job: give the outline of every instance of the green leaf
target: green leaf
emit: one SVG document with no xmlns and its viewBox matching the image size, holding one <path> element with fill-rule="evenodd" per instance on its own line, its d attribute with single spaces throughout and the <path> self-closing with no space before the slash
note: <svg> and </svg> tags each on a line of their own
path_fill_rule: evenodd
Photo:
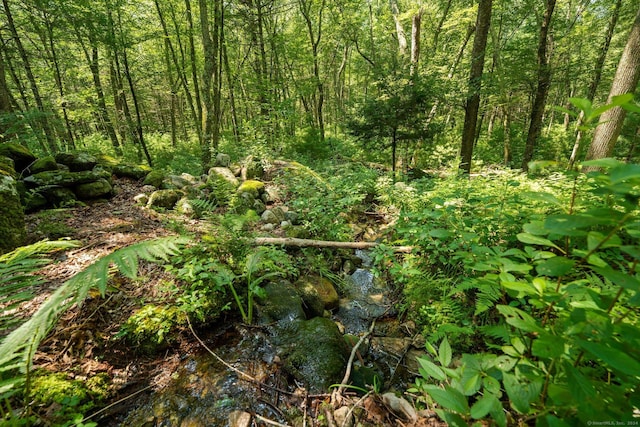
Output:
<svg viewBox="0 0 640 427">
<path fill-rule="evenodd" d="M 541 191 L 539 192 L 523 192 L 522 195 L 527 198 L 534 201 L 540 201 L 552 204 L 553 205 L 561 207 L 564 207 L 564 204 L 554 195 L 550 193 Z"/>
<path fill-rule="evenodd" d="M 445 229 L 436 229 L 428 231 L 428 235 L 434 238 L 441 239 L 445 239 L 453 235 L 453 233 Z"/>
<path fill-rule="evenodd" d="M 421 375 L 426 378 L 431 377 L 439 381 L 444 381 L 447 377 L 443 370 L 432 362 L 422 357 L 417 358 L 421 368 L 425 372 L 421 372 Z"/>
<path fill-rule="evenodd" d="M 492 394 L 498 397 L 498 398 L 502 396 L 501 386 L 499 381 L 495 378 L 491 376 L 486 376 L 483 380 L 483 384 L 485 392 Z"/>
<path fill-rule="evenodd" d="M 612 283 L 623 288 L 637 292 L 640 292 L 640 281 L 634 277 L 623 272 L 613 269 L 608 266 L 606 267 L 592 267 L 593 270 L 607 279 Z"/>
<path fill-rule="evenodd" d="M 457 427 L 468 427 L 468 423 L 461 417 L 457 414 L 441 410 L 442 409 L 435 409 L 436 414 L 443 420 L 447 423 L 448 426 Z"/>
<path fill-rule="evenodd" d="M 612 185 L 618 184 L 622 182 L 634 179 L 640 179 L 640 164 L 622 164 L 612 169 L 611 170 L 609 175 Z"/>
<path fill-rule="evenodd" d="M 640 362 L 622 351 L 600 343 L 581 340 L 576 340 L 577 344 L 596 357 L 604 362 L 612 369 L 634 377 L 640 376 Z"/>
<path fill-rule="evenodd" d="M 512 290 L 518 292 L 515 298 L 521 298 L 525 296 L 534 295 L 538 294 L 537 290 L 528 282 L 509 282 L 501 281 L 501 286 L 507 289 Z"/>
<path fill-rule="evenodd" d="M 527 233 L 517 233 L 517 238 L 521 243 L 545 246 L 553 247 L 561 251 L 561 248 L 551 241 L 551 240 L 537 236 Z"/>
<path fill-rule="evenodd" d="M 442 366 L 447 367 L 450 365 L 452 358 L 452 352 L 451 347 L 446 337 L 444 337 L 440 344 L 438 352 L 438 359 Z"/>
<path fill-rule="evenodd" d="M 589 99 L 583 98 L 572 97 L 567 100 L 573 105 L 573 106 L 582 111 L 583 111 L 585 116 L 589 116 L 591 114 L 592 108 L 592 103 Z"/>
<path fill-rule="evenodd" d="M 611 158 L 601 158 L 603 159 L 598 159 L 581 162 L 583 166 L 604 167 L 612 168 L 625 164 L 617 159 Z"/>
<path fill-rule="evenodd" d="M 480 419 L 484 417 L 488 414 L 493 410 L 502 407 L 497 397 L 491 393 L 485 393 L 484 396 L 474 403 L 470 409 L 471 416 L 475 419 Z"/>
<path fill-rule="evenodd" d="M 517 308 L 504 305 L 496 305 L 498 310 L 506 319 L 507 323 L 517 328 L 527 332 L 543 332 L 544 330 L 539 326 L 534 318 L 525 312 Z"/>
<path fill-rule="evenodd" d="M 543 236 L 548 234 L 550 232 L 544 227 L 544 223 L 541 221 L 532 221 L 532 222 L 524 224 L 523 226 L 523 230 L 527 233 L 538 236 Z"/>
<path fill-rule="evenodd" d="M 615 247 L 619 247 L 622 243 L 621 239 L 615 234 L 609 237 L 608 240 L 603 243 L 600 243 L 605 240 L 606 236 L 600 232 L 594 231 L 590 231 L 587 236 L 588 248 L 589 252 L 593 250 L 601 244 L 600 248 L 604 249 L 605 248 Z"/>
<path fill-rule="evenodd" d="M 425 390 L 433 399 L 437 403 L 444 408 L 456 412 L 456 413 L 465 415 L 469 413 L 469 408 L 467 398 L 459 391 L 447 385 L 444 389 L 434 385 L 426 385 Z"/>
<path fill-rule="evenodd" d="M 532 355 L 542 358 L 556 358 L 562 356 L 565 351 L 565 341 L 563 338 L 547 333 L 542 333 L 532 342 Z"/>
<path fill-rule="evenodd" d="M 555 256 L 557 257 L 550 258 L 542 262 L 536 266 L 536 270 L 540 275 L 552 277 L 560 277 L 566 275 L 572 269 L 575 264 L 575 261 L 561 256 Z"/>
<path fill-rule="evenodd" d="M 508 373 L 503 373 L 503 383 L 506 392 L 514 409 L 523 414 L 529 413 L 530 409 L 530 404 L 539 397 L 540 392 L 542 388 L 542 381 L 539 380 L 530 382 L 523 381 L 519 381 L 516 376 Z"/>
</svg>

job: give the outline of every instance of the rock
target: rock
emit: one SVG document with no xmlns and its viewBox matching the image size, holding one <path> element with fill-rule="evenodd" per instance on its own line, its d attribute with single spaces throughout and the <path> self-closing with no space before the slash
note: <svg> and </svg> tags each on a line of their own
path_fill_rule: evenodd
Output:
<svg viewBox="0 0 640 427">
<path fill-rule="evenodd" d="M 182 175 L 187 175 L 191 177 L 191 179 L 188 179 L 182 176 L 173 175 L 169 175 L 165 177 L 162 184 L 162 188 L 167 189 L 183 189 L 195 183 L 195 178 L 187 174 Z"/>
<path fill-rule="evenodd" d="M 184 197 L 183 197 L 176 203 L 175 208 L 177 212 L 183 215 L 191 217 L 195 215 L 195 210 L 191 202 L 188 198 Z"/>
<path fill-rule="evenodd" d="M 263 231 L 270 232 L 274 230 L 275 228 L 275 224 L 271 223 L 267 223 L 261 226 L 263 227 L 259 228 Z"/>
<path fill-rule="evenodd" d="M 139 205 L 145 205 L 147 204 L 149 200 L 149 196 L 147 194 L 141 193 L 135 196 L 134 197 L 134 201 Z"/>
<path fill-rule="evenodd" d="M 335 422 L 337 426 L 346 427 L 353 427 L 354 423 L 354 419 L 353 414 L 351 410 L 348 406 L 344 406 L 335 410 L 333 414 Z"/>
<path fill-rule="evenodd" d="M 16 172 L 21 173 L 32 164 L 36 160 L 36 156 L 31 153 L 28 148 L 16 143 L 0 143 L 0 156 L 8 157 L 13 160 Z"/>
<path fill-rule="evenodd" d="M 178 190 L 169 189 L 165 190 L 158 190 L 152 193 L 149 198 L 147 205 L 151 207 L 156 207 L 168 209 L 173 209 L 176 204 L 184 194 Z"/>
<path fill-rule="evenodd" d="M 243 182 L 237 190 L 237 194 L 241 197 L 245 194 L 249 194 L 252 199 L 258 199 L 263 192 L 265 188 L 265 184 L 260 181 L 250 179 Z"/>
<path fill-rule="evenodd" d="M 261 162 L 252 156 L 249 156 L 244 160 L 241 171 L 241 176 L 243 180 L 248 180 L 259 179 L 263 178 L 264 174 L 264 169 Z"/>
<path fill-rule="evenodd" d="M 266 186 L 265 191 L 261 196 L 264 203 L 272 203 L 276 201 L 281 199 L 281 197 L 280 193 L 276 187 L 272 186 Z"/>
<path fill-rule="evenodd" d="M 29 167 L 32 174 L 48 171 L 53 171 L 58 170 L 58 164 L 53 156 L 48 156 L 39 159 L 35 161 L 31 167 Z"/>
<path fill-rule="evenodd" d="M 214 166 L 219 167 L 227 168 L 230 166 L 231 160 L 230 156 L 227 154 L 222 153 L 218 153 L 216 156 Z"/>
<path fill-rule="evenodd" d="M 47 199 L 47 204 L 52 206 L 59 207 L 63 207 L 72 205 L 76 203 L 77 199 L 75 194 L 70 188 L 52 185 L 50 186 L 43 186 L 37 190 Z"/>
<path fill-rule="evenodd" d="M 324 304 L 316 288 L 310 283 L 300 279 L 295 285 L 298 292 L 303 302 L 303 307 L 308 318 L 319 317 L 323 316 L 324 312 Z"/>
<path fill-rule="evenodd" d="M 28 192 L 24 195 L 23 202 L 25 212 L 33 212 L 42 209 L 46 207 L 48 202 L 45 196 L 41 192 L 37 191 Z"/>
<path fill-rule="evenodd" d="M 284 229 L 290 228 L 292 226 L 291 222 L 285 220 L 280 223 L 280 227 Z"/>
<path fill-rule="evenodd" d="M 17 189 L 17 184 L 14 178 L 0 174 L 0 254 L 8 252 L 23 244 L 26 237 L 26 229 L 23 209 Z"/>
<path fill-rule="evenodd" d="M 336 325 L 332 320 L 321 317 L 316 317 L 310 320 L 294 322 L 285 330 L 281 330 L 278 337 L 281 341 L 280 348 L 283 353 L 284 369 L 304 384 L 310 393 L 326 392 L 330 385 L 337 383 L 342 379 L 348 357 L 348 350 Z"/>
<path fill-rule="evenodd" d="M 285 219 L 291 223 L 293 225 L 298 225 L 298 220 L 299 216 L 297 212 L 293 211 L 286 211 L 285 214 Z"/>
<path fill-rule="evenodd" d="M 75 172 L 88 171 L 92 170 L 98 163 L 98 159 L 94 156 L 88 153 L 84 152 L 80 152 L 78 153 L 60 153 L 56 154 L 55 158 L 56 162 L 68 166 L 71 172 Z"/>
<path fill-rule="evenodd" d="M 229 427 L 249 427 L 251 423 L 251 414 L 247 412 L 237 410 L 229 413 Z"/>
<path fill-rule="evenodd" d="M 235 188 L 239 187 L 239 180 L 235 176 L 231 170 L 226 167 L 214 167 L 209 170 L 208 175 L 210 179 L 215 177 L 219 177 L 225 180 Z"/>
<path fill-rule="evenodd" d="M 252 209 L 257 213 L 255 214 L 260 215 L 265 212 L 266 208 L 264 204 L 261 200 L 257 199 L 256 198 L 253 202 Z"/>
<path fill-rule="evenodd" d="M 404 419 L 415 423 L 418 419 L 417 413 L 415 409 L 405 398 L 399 397 L 392 393 L 386 393 L 382 395 L 383 401 L 388 408 L 395 414 L 400 417 L 404 418 Z"/>
<path fill-rule="evenodd" d="M 302 304 L 302 299 L 296 292 L 294 287 L 290 284 L 284 283 L 275 283 L 271 282 L 264 286 L 264 290 L 265 296 L 257 299 L 258 306 L 259 322 L 265 324 L 271 323 L 283 320 L 288 321 L 306 319 Z"/>
<path fill-rule="evenodd" d="M 333 310 L 339 307 L 339 297 L 337 292 L 330 280 L 320 276 L 306 276 L 298 281 L 295 286 L 299 289 L 304 289 L 313 288 L 318 297 L 322 303 L 324 309 Z"/>
<path fill-rule="evenodd" d="M 110 182 L 103 178 L 93 182 L 81 184 L 75 187 L 74 192 L 76 194 L 77 198 L 82 200 L 98 198 L 107 196 L 111 196 L 113 193 L 113 188 Z"/>
<path fill-rule="evenodd" d="M 143 182 L 143 185 L 151 185 L 157 189 L 161 189 L 165 176 L 164 172 L 157 170 L 151 170 L 146 176 Z"/>
<path fill-rule="evenodd" d="M 149 166 L 143 165 L 123 164 L 111 165 L 114 176 L 128 178 L 138 180 L 145 178 L 152 170 Z"/>
<path fill-rule="evenodd" d="M 267 224 L 273 224 L 275 229 L 275 225 L 279 224 L 280 222 L 279 218 L 275 215 L 271 209 L 267 209 L 262 213 L 261 218 L 262 221 Z"/>
<path fill-rule="evenodd" d="M 14 162 L 11 158 L 4 156 L 0 156 L 0 175 L 12 176 L 15 180 L 18 176 L 15 170 L 15 166 Z"/>
<path fill-rule="evenodd" d="M 103 179 L 110 181 L 111 177 L 110 172 L 99 169 L 88 171 L 72 172 L 59 170 L 55 171 L 48 171 L 37 173 L 27 177 L 23 180 L 28 186 L 32 187 L 53 186 L 74 187 L 81 184 L 97 181 Z"/>
</svg>

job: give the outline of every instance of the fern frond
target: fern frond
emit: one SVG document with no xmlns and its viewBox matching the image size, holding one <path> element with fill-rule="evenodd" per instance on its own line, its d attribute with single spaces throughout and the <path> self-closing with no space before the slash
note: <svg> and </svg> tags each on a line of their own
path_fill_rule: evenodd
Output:
<svg viewBox="0 0 640 427">
<path fill-rule="evenodd" d="M 137 272 L 138 259 L 142 253 L 149 258 L 158 259 L 163 259 L 178 252 L 178 245 L 187 243 L 188 239 L 182 238 L 170 237 L 138 243 L 118 250 L 102 258 L 73 277 L 57 289 L 43 304 L 30 319 L 25 322 L 7 336 L 0 344 L 0 379 L 9 372 L 19 368 L 21 374 L 28 372 L 33 356 L 39 345 L 60 317 L 62 313 L 75 304 L 81 304 L 91 288 L 97 287 L 100 291 L 104 295 L 111 265 L 115 265 L 118 269 L 124 269 L 123 274 L 130 274 L 134 277 Z M 4 392 L 8 391 L 12 387 L 10 383 L 4 386 Z M 132 271 L 135 265 L 137 271 Z M 3 391 L 0 386 L 0 396 Z M 130 260 L 136 259 L 135 264 Z"/>
</svg>

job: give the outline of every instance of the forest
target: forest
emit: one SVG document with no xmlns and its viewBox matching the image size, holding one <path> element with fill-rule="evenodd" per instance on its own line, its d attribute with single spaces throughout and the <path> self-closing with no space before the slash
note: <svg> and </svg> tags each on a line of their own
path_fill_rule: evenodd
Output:
<svg viewBox="0 0 640 427">
<path fill-rule="evenodd" d="M 640 104 L 637 97 L 640 74 L 640 8 L 636 1 L 610 0 L 240 0 L 2 0 L 0 19 L 0 426 L 209 426 L 518 426 L 638 425 L 640 421 L 640 208 Z"/>
</svg>

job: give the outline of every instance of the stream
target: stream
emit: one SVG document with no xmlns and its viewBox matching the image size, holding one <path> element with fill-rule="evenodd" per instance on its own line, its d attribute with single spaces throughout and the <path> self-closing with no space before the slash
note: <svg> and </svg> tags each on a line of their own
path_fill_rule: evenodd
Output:
<svg viewBox="0 0 640 427">
<path fill-rule="evenodd" d="M 160 374 L 153 382 L 155 391 L 140 398 L 129 411 L 117 420 L 119 426 L 224 426 L 237 427 L 250 425 L 246 417 L 250 414 L 287 425 L 304 417 L 302 409 L 312 399 L 306 399 L 306 393 L 321 395 L 327 393 L 331 385 L 341 382 L 353 345 L 376 324 L 371 333 L 359 348 L 353 363 L 350 385 L 367 390 L 375 387 L 379 391 L 403 391 L 412 382 L 418 370 L 416 357 L 422 355 L 424 346 L 411 322 L 399 323 L 391 296 L 392 291 L 386 283 L 376 279 L 370 270 L 371 260 L 367 252 L 357 251 L 356 256 L 362 260 L 362 265 L 346 278 L 339 301 L 339 307 L 332 312 L 331 318 L 321 317 L 307 318 L 292 286 L 280 284 L 274 287 L 272 298 L 281 302 L 283 307 L 276 310 L 263 308 L 261 316 L 269 321 L 254 327 L 228 324 L 204 337 L 207 347 L 234 368 L 253 377 L 260 385 L 244 379 L 204 349 L 182 356 L 172 373 Z M 309 414 L 319 408 L 310 407 Z"/>
</svg>

